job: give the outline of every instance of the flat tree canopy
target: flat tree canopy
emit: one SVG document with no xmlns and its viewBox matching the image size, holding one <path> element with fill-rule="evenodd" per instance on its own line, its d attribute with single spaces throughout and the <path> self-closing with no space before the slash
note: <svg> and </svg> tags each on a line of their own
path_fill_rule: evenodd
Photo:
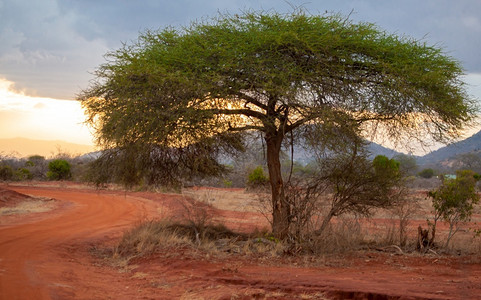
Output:
<svg viewBox="0 0 481 300">
<path fill-rule="evenodd" d="M 177 149 L 179 154 L 175 160 L 192 170 L 201 171 L 203 166 L 220 167 L 213 162 L 219 150 L 241 150 L 242 133 L 261 132 L 265 141 L 270 183 L 272 188 L 273 232 L 279 236 L 285 236 L 289 221 L 289 206 L 285 203 L 279 157 L 282 143 L 286 138 L 299 136 L 314 124 L 321 128 L 346 128 L 350 131 L 370 134 L 376 129 L 394 140 L 410 139 L 446 141 L 456 137 L 465 124 L 474 118 L 475 109 L 474 102 L 469 100 L 460 77 L 463 71 L 458 61 L 446 55 L 440 48 L 415 40 L 386 33 L 370 23 L 355 23 L 338 15 L 315 16 L 300 12 L 287 14 L 247 12 L 241 15 L 221 15 L 206 22 L 196 22 L 185 28 L 170 28 L 142 33 L 137 41 L 107 54 L 107 62 L 99 67 L 95 74 L 97 80 L 79 96 L 88 117 L 88 122 L 96 129 L 98 141 L 104 148 L 121 149 L 136 145 L 137 149 L 158 149 L 161 158 Z"/>
</svg>

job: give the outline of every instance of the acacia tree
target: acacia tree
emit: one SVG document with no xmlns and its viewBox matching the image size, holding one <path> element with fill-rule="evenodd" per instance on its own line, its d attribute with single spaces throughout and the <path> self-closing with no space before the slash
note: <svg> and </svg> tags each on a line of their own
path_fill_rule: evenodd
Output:
<svg viewBox="0 0 481 300">
<path fill-rule="evenodd" d="M 221 146 L 228 150 L 241 150 L 239 143 L 244 133 L 260 132 L 265 142 L 267 163 L 272 195 L 273 233 L 283 238 L 288 232 L 290 208 L 285 198 L 280 159 L 281 149 L 285 140 L 294 139 L 309 129 L 310 124 L 360 127 L 366 134 L 377 128 L 386 136 L 392 138 L 407 137 L 424 139 L 427 133 L 435 140 L 444 141 L 456 136 L 464 123 L 472 119 L 474 112 L 473 102 L 469 101 L 460 77 L 463 73 L 459 63 L 439 49 L 422 42 L 386 33 L 370 23 L 355 23 L 338 15 L 315 16 L 300 12 L 289 14 L 247 12 L 241 15 L 221 15 L 209 21 L 196 22 L 185 28 L 169 28 L 141 33 L 137 41 L 107 54 L 107 61 L 95 71 L 96 80 L 79 95 L 91 125 L 95 126 L 99 144 L 107 149 L 121 149 L 136 144 L 148 148 L 175 149 L 180 153 L 187 147 L 209 147 L 218 149 L 217 139 L 226 138 Z M 209 150 L 203 160 L 216 160 Z"/>
</svg>

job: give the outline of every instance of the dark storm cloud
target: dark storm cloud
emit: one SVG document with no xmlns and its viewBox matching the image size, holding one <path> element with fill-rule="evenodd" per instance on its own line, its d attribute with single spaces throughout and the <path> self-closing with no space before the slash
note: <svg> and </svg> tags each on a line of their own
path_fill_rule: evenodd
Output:
<svg viewBox="0 0 481 300">
<path fill-rule="evenodd" d="M 468 73 L 481 73 L 481 62 L 478 53 L 481 43 L 481 1 L 476 0 L 456 1 L 439 0 L 411 1 L 354 0 L 350 1 L 301 1 L 263 0 L 259 1 L 231 0 L 198 1 L 194 0 L 161 1 L 89 0 L 0 0 L 0 77 L 15 82 L 15 87 L 24 90 L 30 94 L 48 97 L 71 99 L 83 88 L 87 86 L 90 74 L 103 60 L 103 55 L 108 51 L 120 47 L 121 43 L 135 40 L 139 32 L 148 29 L 156 29 L 171 25 L 176 27 L 187 25 L 192 21 L 214 16 L 219 12 L 229 12 L 234 13 L 248 9 L 284 12 L 292 11 L 292 7 L 301 6 L 311 13 L 316 14 L 328 12 L 340 13 L 346 15 L 353 11 L 351 18 L 356 21 L 373 22 L 389 32 L 424 40 L 429 44 L 441 45 L 447 53 L 461 61 Z"/>
</svg>

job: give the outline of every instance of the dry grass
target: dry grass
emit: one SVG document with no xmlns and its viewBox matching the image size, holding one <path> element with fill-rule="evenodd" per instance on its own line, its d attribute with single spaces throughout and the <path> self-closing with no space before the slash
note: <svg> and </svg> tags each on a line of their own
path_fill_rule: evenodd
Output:
<svg viewBox="0 0 481 300">
<path fill-rule="evenodd" d="M 183 247 L 194 249 L 212 255 L 234 254 L 261 257 L 276 257 L 288 255 L 296 256 L 319 257 L 328 254 L 341 254 L 366 249 L 380 249 L 388 247 L 394 247 L 402 253 L 408 253 L 415 252 L 415 244 L 417 224 L 425 221 L 430 215 L 430 203 L 423 193 L 416 192 L 412 194 L 413 210 L 395 211 L 379 210 L 373 215 L 373 219 L 360 219 L 353 216 L 347 216 L 334 218 L 326 231 L 319 235 L 314 234 L 306 236 L 303 241 L 279 241 L 273 238 L 267 233 L 254 233 L 250 236 L 233 232 L 221 224 L 214 222 L 217 216 L 211 215 L 213 207 L 235 210 L 243 210 L 247 207 L 236 206 L 240 202 L 245 201 L 246 194 L 244 190 L 193 189 L 184 193 L 184 213 L 175 219 L 175 223 L 164 221 L 149 221 L 141 223 L 125 233 L 118 245 L 114 248 L 113 257 L 128 261 L 133 258 L 152 254 L 163 249 L 176 249 Z M 467 227 L 454 237 L 451 249 L 437 249 L 437 253 L 481 253 L 481 237 L 474 238 L 475 232 Z M 399 248 L 400 242 L 400 217 L 408 217 L 410 225 L 406 227 L 407 244 Z M 258 211 L 260 204 L 255 195 L 249 194 L 249 208 Z M 446 234 L 440 229 L 437 238 L 441 245 Z M 477 206 L 476 213 L 481 211 Z M 257 202 L 256 206 L 251 202 Z"/>
<path fill-rule="evenodd" d="M 262 255 L 270 257 L 277 257 L 284 253 L 286 248 L 285 244 L 275 240 L 264 237 L 249 237 L 243 234 L 235 233 L 222 226 L 206 226 L 202 235 L 200 237 L 197 231 L 191 226 L 179 223 L 174 223 L 167 221 L 146 221 L 139 224 L 125 232 L 118 244 L 114 246 L 111 257 L 114 261 L 111 264 L 118 266 L 126 266 L 131 259 L 147 256 L 165 249 L 169 250 L 181 248 L 188 248 L 202 251 L 207 254 L 212 255 L 230 254 L 251 255 Z"/>
<path fill-rule="evenodd" d="M 55 208 L 55 204 L 54 201 L 49 201 L 52 199 L 41 199 L 37 200 L 30 200 L 21 202 L 14 206 L 8 207 L 0 207 L 0 215 L 13 215 L 33 213 L 37 213 L 46 212 L 51 210 Z"/>
<path fill-rule="evenodd" d="M 230 189 L 208 188 L 190 188 L 182 190 L 182 194 L 186 196 L 211 205 L 219 209 L 232 211 L 249 212 L 259 212 L 259 202 L 257 199 L 257 194 L 251 193 L 243 189 Z"/>
<path fill-rule="evenodd" d="M 127 258 L 129 259 L 149 255 L 161 248 L 182 246 L 183 245 L 189 245 L 191 242 L 189 238 L 181 235 L 171 228 L 170 224 L 162 221 L 147 221 L 139 224 L 125 233 L 119 243 L 114 247 L 113 256 L 115 258 Z"/>
<path fill-rule="evenodd" d="M 315 255 L 334 254 L 339 254 L 358 250 L 363 245 L 367 243 L 367 238 L 358 219 L 354 218 L 338 218 L 332 222 L 326 230 L 319 235 L 313 235 L 304 242 L 297 245 L 298 249 L 293 253 L 303 253 Z"/>
</svg>

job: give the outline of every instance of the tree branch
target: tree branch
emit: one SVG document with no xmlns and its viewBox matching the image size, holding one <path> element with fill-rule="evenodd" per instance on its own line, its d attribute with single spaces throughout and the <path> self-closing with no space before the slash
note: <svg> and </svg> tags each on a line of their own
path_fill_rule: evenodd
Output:
<svg viewBox="0 0 481 300">
<path fill-rule="evenodd" d="M 255 130 L 261 131 L 265 132 L 266 131 L 265 127 L 261 126 L 247 125 L 246 126 L 238 127 L 232 127 L 228 129 L 229 131 L 236 132 L 240 131 Z"/>
<path fill-rule="evenodd" d="M 264 110 L 267 110 L 267 105 L 266 105 L 262 103 L 258 100 L 253 97 L 252 97 L 241 91 L 240 91 L 236 93 L 237 96 L 243 99 L 248 103 L 250 103 Z"/>
<path fill-rule="evenodd" d="M 201 111 L 210 112 L 216 115 L 242 115 L 255 118 L 263 122 L 267 120 L 267 116 L 264 114 L 260 112 L 250 109 L 217 109 L 213 108 L 215 109 L 206 109 Z"/>
</svg>

